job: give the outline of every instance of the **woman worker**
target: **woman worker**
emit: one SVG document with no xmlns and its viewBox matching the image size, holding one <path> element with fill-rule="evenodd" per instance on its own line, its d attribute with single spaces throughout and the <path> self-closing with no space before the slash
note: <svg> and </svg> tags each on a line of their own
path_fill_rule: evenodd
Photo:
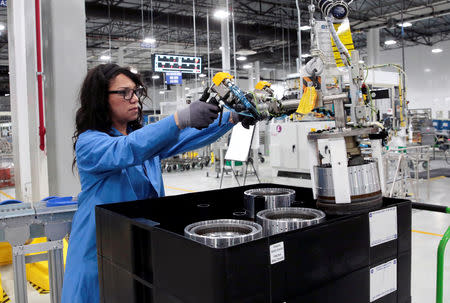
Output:
<svg viewBox="0 0 450 303">
<path fill-rule="evenodd" d="M 139 76 L 115 64 L 103 64 L 89 71 L 82 85 L 80 96 L 81 105 L 76 114 L 76 129 L 74 136 L 75 163 L 77 164 L 81 185 L 81 192 L 78 197 L 78 209 L 73 218 L 63 285 L 62 302 L 67 303 L 99 302 L 99 292 L 96 242 L 95 205 L 152 198 L 164 196 L 164 187 L 161 173 L 160 160 L 165 158 L 210 144 L 230 130 L 242 118 L 236 114 L 224 113 L 220 127 L 217 118 L 219 109 L 214 105 L 199 101 L 192 102 L 189 107 L 179 110 L 174 114 L 156 123 L 142 127 L 142 105 L 141 98 L 146 96 L 146 90 Z M 244 119 L 245 124 L 253 124 L 255 120 Z M 204 94 L 203 99 L 209 97 Z"/>
</svg>

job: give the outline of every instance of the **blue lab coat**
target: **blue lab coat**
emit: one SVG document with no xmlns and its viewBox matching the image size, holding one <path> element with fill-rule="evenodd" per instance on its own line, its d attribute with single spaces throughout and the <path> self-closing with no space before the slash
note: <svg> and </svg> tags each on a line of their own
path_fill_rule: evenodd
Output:
<svg viewBox="0 0 450 303">
<path fill-rule="evenodd" d="M 74 216 L 71 231 L 62 294 L 62 303 L 94 303 L 99 302 L 99 290 L 96 239 L 95 206 L 108 203 L 139 200 L 164 196 L 164 189 L 161 171 L 160 160 L 168 157 L 204 146 L 212 143 L 232 128 L 234 124 L 228 122 L 230 113 L 224 113 L 222 126 L 218 126 L 218 119 L 207 128 L 199 131 L 190 127 L 180 131 L 172 115 L 158 122 L 134 131 L 125 136 L 113 128 L 110 135 L 103 132 L 89 130 L 79 135 L 76 147 L 77 163 L 81 185 L 81 192 L 78 197 L 78 209 Z"/>
</svg>

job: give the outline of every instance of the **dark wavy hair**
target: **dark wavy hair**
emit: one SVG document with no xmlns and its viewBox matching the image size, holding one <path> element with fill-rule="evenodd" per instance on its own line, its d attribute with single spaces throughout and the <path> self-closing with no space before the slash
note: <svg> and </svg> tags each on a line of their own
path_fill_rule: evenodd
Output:
<svg viewBox="0 0 450 303">
<path fill-rule="evenodd" d="M 144 91 L 143 96 L 139 99 L 138 118 L 127 125 L 133 130 L 141 128 L 143 119 L 142 106 L 143 108 L 142 100 L 147 97 L 147 91 L 141 79 L 140 75 L 131 72 L 129 68 L 121 67 L 116 64 L 101 64 L 90 70 L 87 74 L 84 80 L 79 94 L 80 106 L 76 113 L 76 129 L 72 138 L 74 153 L 75 154 L 76 143 L 80 134 L 88 130 L 95 130 L 104 132 L 110 134 L 112 125 L 109 102 L 109 94 L 108 94 L 110 83 L 117 75 L 122 74 L 129 78 L 138 86 L 144 87 Z M 74 168 L 76 161 L 76 154 L 74 157 L 72 168 Z"/>
</svg>

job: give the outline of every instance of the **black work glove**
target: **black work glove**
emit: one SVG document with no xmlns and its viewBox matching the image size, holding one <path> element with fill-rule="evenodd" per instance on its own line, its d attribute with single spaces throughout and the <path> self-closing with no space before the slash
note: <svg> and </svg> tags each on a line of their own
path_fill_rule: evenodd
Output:
<svg viewBox="0 0 450 303">
<path fill-rule="evenodd" d="M 233 122 L 237 124 L 239 122 L 241 122 L 243 127 L 247 129 L 252 125 L 255 125 L 257 121 L 256 120 L 255 118 L 238 114 L 237 112 L 233 111 L 232 114 L 232 118 Z"/>
<path fill-rule="evenodd" d="M 219 110 L 220 110 L 218 106 L 211 104 L 199 101 L 193 102 L 187 107 L 177 111 L 178 121 L 178 125 L 181 130 L 187 127 L 192 127 L 197 129 L 201 129 L 206 128 L 218 117 Z"/>
<path fill-rule="evenodd" d="M 200 97 L 199 101 L 206 102 L 207 102 L 207 101 L 210 96 L 209 87 L 208 88 L 207 86 L 203 92 L 202 96 Z"/>
<path fill-rule="evenodd" d="M 208 99 L 210 96 L 210 91 L 208 86 L 203 92 L 201 98 L 200 96 L 199 101 L 206 102 L 214 105 L 219 106 L 219 102 L 213 97 L 211 97 L 208 101 Z"/>
</svg>

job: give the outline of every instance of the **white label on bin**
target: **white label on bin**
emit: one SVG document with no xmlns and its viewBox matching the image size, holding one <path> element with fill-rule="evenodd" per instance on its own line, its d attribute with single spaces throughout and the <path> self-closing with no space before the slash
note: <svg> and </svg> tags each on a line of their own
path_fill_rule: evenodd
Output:
<svg viewBox="0 0 450 303">
<path fill-rule="evenodd" d="M 398 235 L 397 224 L 397 207 L 393 207 L 391 208 L 384 209 L 368 213 L 369 215 L 370 243 L 370 248 L 380 244 L 388 242 L 392 240 L 397 239 Z"/>
<path fill-rule="evenodd" d="M 370 303 L 380 298 L 397 290 L 397 259 L 393 259 L 393 260 L 370 269 Z"/>
<path fill-rule="evenodd" d="M 278 243 L 270 245 L 270 258 L 271 264 L 274 264 L 285 260 L 284 247 L 284 242 L 278 242 Z"/>
</svg>

